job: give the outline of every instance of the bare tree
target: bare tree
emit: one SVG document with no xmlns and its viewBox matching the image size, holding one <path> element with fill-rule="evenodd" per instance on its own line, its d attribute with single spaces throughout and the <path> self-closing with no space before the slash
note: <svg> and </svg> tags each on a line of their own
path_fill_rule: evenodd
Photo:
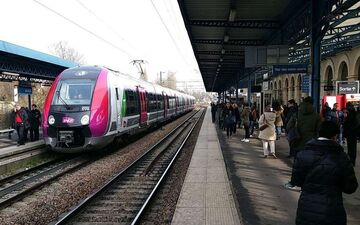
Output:
<svg viewBox="0 0 360 225">
<path fill-rule="evenodd" d="M 49 47 L 50 52 L 55 55 L 63 59 L 65 59 L 80 64 L 80 65 L 85 64 L 85 60 L 83 55 L 70 46 L 68 44 L 66 41 L 61 41 L 59 42 L 54 44 Z"/>
</svg>

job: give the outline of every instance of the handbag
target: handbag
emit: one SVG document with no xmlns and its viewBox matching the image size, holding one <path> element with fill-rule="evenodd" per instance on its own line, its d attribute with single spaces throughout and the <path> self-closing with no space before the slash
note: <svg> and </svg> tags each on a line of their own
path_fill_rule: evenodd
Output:
<svg viewBox="0 0 360 225">
<path fill-rule="evenodd" d="M 260 131 L 263 131 L 264 130 L 268 127 L 270 126 L 267 124 L 266 118 L 264 113 L 264 118 L 265 124 L 261 125 L 259 128 Z"/>
</svg>

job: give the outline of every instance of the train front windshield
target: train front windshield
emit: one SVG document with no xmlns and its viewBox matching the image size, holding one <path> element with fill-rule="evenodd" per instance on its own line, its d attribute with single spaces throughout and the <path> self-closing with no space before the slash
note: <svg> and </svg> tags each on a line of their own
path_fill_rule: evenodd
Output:
<svg viewBox="0 0 360 225">
<path fill-rule="evenodd" d="M 95 80 L 85 79 L 67 79 L 63 80 L 60 80 L 57 86 L 53 99 L 52 104 L 55 105 L 90 105 L 95 84 Z"/>
</svg>

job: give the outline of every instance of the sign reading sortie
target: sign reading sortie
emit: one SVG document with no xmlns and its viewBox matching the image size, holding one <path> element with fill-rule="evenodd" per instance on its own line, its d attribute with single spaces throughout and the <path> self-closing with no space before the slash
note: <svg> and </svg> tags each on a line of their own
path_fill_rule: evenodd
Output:
<svg viewBox="0 0 360 225">
<path fill-rule="evenodd" d="M 336 85 L 337 94 L 355 94 L 359 93 L 359 81 L 338 81 L 337 80 Z"/>
</svg>

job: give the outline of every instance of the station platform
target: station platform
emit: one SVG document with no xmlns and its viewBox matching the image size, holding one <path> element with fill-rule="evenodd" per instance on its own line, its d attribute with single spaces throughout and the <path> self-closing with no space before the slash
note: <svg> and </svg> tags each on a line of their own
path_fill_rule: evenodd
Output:
<svg viewBox="0 0 360 225">
<path fill-rule="evenodd" d="M 284 184 L 290 180 L 292 168 L 292 159 L 287 158 L 289 151 L 287 139 L 284 135 L 276 143 L 276 151 L 277 159 L 271 157 L 263 158 L 262 142 L 256 138 L 251 138 L 249 143 L 239 141 L 244 137 L 244 129 L 238 129 L 236 134 L 228 139 L 225 131 L 217 129 L 218 136 L 227 168 L 228 175 L 231 179 L 231 183 L 236 196 L 236 202 L 242 218 L 243 224 L 248 225 L 295 225 L 296 212 L 300 192 L 286 189 L 284 188 Z M 349 195 L 343 194 L 345 207 L 347 214 L 347 225 L 360 225 L 360 188 L 353 194 Z M 358 156 L 355 169 L 357 180 L 360 181 L 360 161 Z M 358 155 L 360 147 L 358 143 Z M 346 146 L 343 147 L 347 151 Z"/>
<path fill-rule="evenodd" d="M 45 145 L 44 141 L 42 137 L 42 130 L 40 129 L 39 135 L 39 139 L 40 140 L 31 142 L 29 139 L 29 135 L 28 134 L 28 139 L 24 146 L 23 145 L 17 146 L 17 141 L 18 137 L 16 131 L 15 131 L 11 134 L 11 138 L 8 137 L 8 134 L 4 134 L 0 135 L 0 158 L 3 158 L 8 156 L 9 155 L 23 153 L 21 152 L 33 149 L 38 148 L 43 145 Z"/>
<path fill-rule="evenodd" d="M 248 143 L 239 141 L 244 138 L 244 130 L 240 129 L 230 138 L 226 138 L 226 131 L 218 129 L 217 124 L 211 123 L 211 113 L 208 108 L 200 133 L 181 192 L 172 222 L 173 225 L 188 224 L 232 224 L 255 225 L 295 225 L 297 205 L 300 192 L 285 189 L 284 185 L 291 178 L 292 159 L 287 158 L 288 152 L 288 144 L 285 136 L 276 142 L 276 149 L 277 159 L 271 157 L 263 158 L 262 142 L 258 139 L 252 137 Z M 343 194 L 345 207 L 347 213 L 348 225 L 360 224 L 360 188 L 352 195 Z M 358 157 L 355 171 L 359 182 L 360 180 L 360 161 Z M 358 144 L 358 156 L 360 147 Z"/>
<path fill-rule="evenodd" d="M 211 121 L 211 115 L 210 108 L 208 108 L 204 119 L 194 151 L 176 207 L 172 222 L 173 225 L 189 225 L 193 224 L 200 225 L 241 225 L 239 216 L 236 209 L 234 197 L 232 193 L 224 161 L 216 131 L 215 125 Z"/>
</svg>

